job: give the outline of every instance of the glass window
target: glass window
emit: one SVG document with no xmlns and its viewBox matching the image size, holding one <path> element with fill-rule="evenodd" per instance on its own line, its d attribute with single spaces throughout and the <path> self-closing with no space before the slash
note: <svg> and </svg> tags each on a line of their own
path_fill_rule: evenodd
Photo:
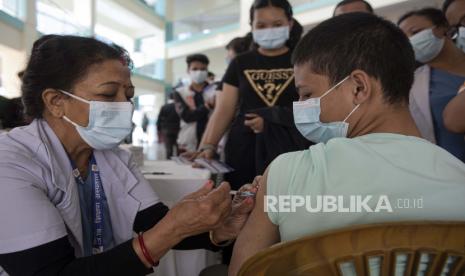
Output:
<svg viewBox="0 0 465 276">
<path fill-rule="evenodd" d="M 25 10 L 25 0 L 0 0 L 0 10 L 14 17 L 24 20 Z"/>
<path fill-rule="evenodd" d="M 90 14 L 91 8 L 90 10 L 91 0 L 37 0 L 37 30 L 43 34 L 63 34 L 86 35 L 90 35 Z"/>
</svg>

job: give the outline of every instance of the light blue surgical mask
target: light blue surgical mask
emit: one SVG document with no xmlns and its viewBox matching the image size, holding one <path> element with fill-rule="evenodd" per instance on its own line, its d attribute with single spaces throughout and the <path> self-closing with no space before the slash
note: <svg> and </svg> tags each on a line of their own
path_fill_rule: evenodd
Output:
<svg viewBox="0 0 465 276">
<path fill-rule="evenodd" d="M 359 108 L 360 104 L 356 106 L 342 122 L 336 122 L 324 123 L 320 121 L 321 107 L 320 100 L 333 91 L 341 84 L 349 78 L 349 75 L 318 98 L 311 98 L 305 101 L 294 102 L 293 107 L 294 121 L 297 128 L 302 135 L 307 139 L 315 143 L 325 143 L 333 138 L 342 137 L 347 137 L 349 124 L 346 122 L 353 113 Z"/>
<path fill-rule="evenodd" d="M 439 55 L 444 46 L 445 40 L 444 38 L 439 38 L 435 36 L 432 29 L 426 29 L 421 31 L 410 37 L 410 42 L 414 50 L 415 54 L 415 59 L 419 62 L 423 63 L 427 63 L 431 61 Z"/>
<path fill-rule="evenodd" d="M 132 117 L 134 109 L 132 102 L 114 102 L 92 101 L 85 100 L 66 91 L 60 90 L 63 93 L 82 102 L 89 104 L 89 122 L 87 127 L 83 127 L 72 121 L 64 115 L 63 118 L 74 126 L 83 140 L 94 149 L 101 150 L 111 149 L 117 147 L 132 131 Z"/>
<path fill-rule="evenodd" d="M 289 38 L 290 34 L 289 26 L 284 26 L 282 27 L 270 28 L 254 30 L 252 33 L 254 42 L 258 44 L 261 48 L 269 50 L 272 49 L 276 49 L 281 47 L 285 45 L 285 44 Z"/>
<path fill-rule="evenodd" d="M 208 76 L 208 71 L 206 70 L 193 70 L 189 72 L 190 77 L 192 82 L 196 83 L 197 84 L 201 84 L 205 82 L 207 80 Z"/>
<path fill-rule="evenodd" d="M 458 28 L 458 32 L 456 40 L 456 46 L 461 49 L 461 50 L 465 52 L 465 27 L 462 26 Z"/>
</svg>

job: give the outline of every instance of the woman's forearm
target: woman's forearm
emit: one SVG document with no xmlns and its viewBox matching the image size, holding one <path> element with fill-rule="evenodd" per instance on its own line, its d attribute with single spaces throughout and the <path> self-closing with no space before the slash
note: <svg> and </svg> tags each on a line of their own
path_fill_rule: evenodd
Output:
<svg viewBox="0 0 465 276">
<path fill-rule="evenodd" d="M 106 275 L 145 275 L 151 272 L 151 268 L 144 265 L 134 251 L 132 244 L 128 241 L 100 254 L 79 258 L 75 258 L 74 249 L 71 245 L 67 236 L 36 247 L 21 251 L 7 254 L 0 254 L 0 264 L 6 272 L 11 275 L 66 276 L 72 276 L 77 275 L 81 276 Z"/>
<path fill-rule="evenodd" d="M 150 255 L 155 262 L 159 261 L 169 250 L 177 244 L 185 237 L 176 231 L 175 227 L 171 224 L 169 220 L 163 219 L 153 227 L 149 230 L 143 233 L 143 237 L 145 245 Z M 137 238 L 135 238 L 132 243 L 134 250 L 146 267 L 150 269 L 151 265 L 144 255 L 140 246 L 140 244 Z"/>
<path fill-rule="evenodd" d="M 236 107 L 238 100 L 238 89 L 228 84 L 224 84 L 224 88 L 223 92 L 217 94 L 217 104 L 209 120 L 201 141 L 201 145 L 204 144 L 208 144 L 217 145 L 223 136 L 233 120 Z"/>
<path fill-rule="evenodd" d="M 202 138 L 200 145 L 206 144 L 217 145 L 228 128 L 232 120 L 232 116 L 228 114 L 221 114 L 225 112 L 223 112 L 217 109 L 216 108 L 209 120 L 205 131 Z"/>
<path fill-rule="evenodd" d="M 465 133 L 465 92 L 462 92 L 451 100 L 446 107 L 443 113 L 444 124 L 448 130 L 457 133 Z"/>
</svg>

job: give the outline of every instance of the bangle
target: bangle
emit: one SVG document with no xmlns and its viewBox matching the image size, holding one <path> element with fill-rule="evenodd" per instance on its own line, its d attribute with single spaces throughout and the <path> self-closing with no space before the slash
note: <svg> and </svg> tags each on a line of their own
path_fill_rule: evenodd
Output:
<svg viewBox="0 0 465 276">
<path fill-rule="evenodd" d="M 138 241 L 142 252 L 147 262 L 153 267 L 160 265 L 158 260 L 156 263 L 150 255 L 145 245 L 143 237 L 143 232 L 140 232 L 138 235 Z"/>
<path fill-rule="evenodd" d="M 217 148 L 218 147 L 212 144 L 203 144 L 199 146 L 199 150 L 200 152 L 206 150 L 213 150 L 211 151 L 215 152 Z"/>
<path fill-rule="evenodd" d="M 223 243 L 218 243 L 214 240 L 213 235 L 213 230 L 210 230 L 209 233 L 209 237 L 212 244 L 218 247 L 225 247 L 233 243 L 234 239 L 232 239 L 227 241 L 221 242 Z"/>
</svg>

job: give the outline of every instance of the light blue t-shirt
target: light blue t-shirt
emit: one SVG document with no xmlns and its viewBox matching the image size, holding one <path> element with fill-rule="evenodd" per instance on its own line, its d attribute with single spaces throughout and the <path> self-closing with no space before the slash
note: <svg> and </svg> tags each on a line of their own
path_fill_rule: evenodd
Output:
<svg viewBox="0 0 465 276">
<path fill-rule="evenodd" d="M 92 200 L 94 191 L 93 192 L 92 181 L 91 166 L 89 165 L 87 178 L 85 180 L 85 185 L 80 184 L 78 183 L 79 200 L 80 202 L 81 218 L 83 234 L 83 238 L 84 256 L 89 256 L 93 255 L 92 251 L 93 241 L 93 231 L 94 225 L 92 220 L 93 214 L 93 204 Z M 113 248 L 114 244 L 113 234 L 109 209 L 104 190 L 102 194 L 103 202 L 103 250 L 105 251 Z"/>
<path fill-rule="evenodd" d="M 459 134 L 453 133 L 445 128 L 443 120 L 443 112 L 446 106 L 457 94 L 459 89 L 465 81 L 465 77 L 451 74 L 442 70 L 431 68 L 430 83 L 430 102 L 433 121 L 436 140 L 439 146 L 445 149 L 458 158 L 463 162 L 465 162 L 465 142 L 463 134 Z"/>
<path fill-rule="evenodd" d="M 386 222 L 435 220 L 448 221 L 465 221 L 465 164 L 443 149 L 421 138 L 390 133 L 374 133 L 354 138 L 333 138 L 325 144 L 320 143 L 311 147 L 307 150 L 284 154 L 273 161 L 269 168 L 266 191 L 266 195 L 286 199 L 286 208 L 275 210 L 269 209 L 268 216 L 271 222 L 278 226 L 282 242 L 321 232 L 355 225 Z M 318 210 L 318 199 L 342 196 L 338 201 L 344 208 L 338 208 L 338 212 Z M 285 197 L 291 195 L 310 197 L 306 202 L 311 204 L 312 210 L 308 210 L 307 206 L 297 208 L 293 211 L 289 209 L 289 201 Z M 367 205 L 375 212 L 370 212 L 363 209 L 344 211 L 357 196 L 364 198 L 372 196 Z M 392 213 L 385 209 L 376 209 L 382 196 L 386 196 L 392 208 Z"/>
</svg>

